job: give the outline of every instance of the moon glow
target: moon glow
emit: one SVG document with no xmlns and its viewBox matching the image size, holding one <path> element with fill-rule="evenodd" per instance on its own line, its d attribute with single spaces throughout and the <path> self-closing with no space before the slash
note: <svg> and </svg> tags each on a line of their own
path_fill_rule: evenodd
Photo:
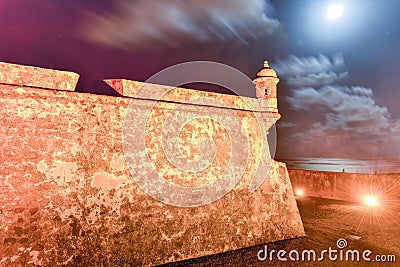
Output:
<svg viewBox="0 0 400 267">
<path fill-rule="evenodd" d="M 336 19 L 342 16 L 343 12 L 343 7 L 341 5 L 337 4 L 330 5 L 327 11 L 327 17 L 330 19 Z"/>
</svg>

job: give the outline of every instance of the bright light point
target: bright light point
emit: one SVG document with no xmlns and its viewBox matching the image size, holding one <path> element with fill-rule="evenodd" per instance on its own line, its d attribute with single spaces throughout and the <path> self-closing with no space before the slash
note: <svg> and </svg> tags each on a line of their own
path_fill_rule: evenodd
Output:
<svg viewBox="0 0 400 267">
<path fill-rule="evenodd" d="M 298 189 L 295 191 L 295 195 L 299 197 L 302 196 L 304 196 L 304 190 L 300 189 Z"/>
<path fill-rule="evenodd" d="M 341 5 L 335 4 L 336 5 L 332 5 L 328 8 L 327 15 L 329 19 L 336 19 L 340 17 L 343 13 L 343 9 Z"/>
<path fill-rule="evenodd" d="M 371 195 L 366 195 L 368 196 L 364 196 L 363 201 L 365 205 L 371 207 L 375 207 L 379 205 L 379 202 L 377 198 Z"/>
</svg>

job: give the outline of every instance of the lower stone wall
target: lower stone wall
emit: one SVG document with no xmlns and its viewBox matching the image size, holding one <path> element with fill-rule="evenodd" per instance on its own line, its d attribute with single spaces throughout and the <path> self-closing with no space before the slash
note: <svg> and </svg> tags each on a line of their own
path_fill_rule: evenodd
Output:
<svg viewBox="0 0 400 267">
<path fill-rule="evenodd" d="M 337 172 L 309 171 L 308 170 L 288 170 L 289 174 L 294 190 L 300 189 L 303 190 L 305 195 L 318 197 L 335 199 L 349 201 L 361 201 L 364 196 L 370 194 L 375 195 L 383 200 L 391 201 L 400 199 L 400 174 L 368 174 Z"/>
<path fill-rule="evenodd" d="M 210 204 L 196 207 L 178 207 L 165 204 L 146 194 L 132 178 L 125 161 L 122 140 L 122 126 L 130 98 L 104 96 L 0 85 L 0 136 L 1 144 L 0 163 L 0 266 L 149 266 L 238 249 L 263 243 L 303 236 L 304 232 L 285 165 L 277 162 L 273 163 L 266 180 L 256 192 L 249 191 L 253 168 L 249 168 L 233 190 L 218 200 Z M 199 182 L 207 182 L 208 176 Z M 246 119 L 246 114 L 242 112 L 242 117 Z M 250 163 L 254 164 L 255 160 L 251 158 Z M 157 156 L 156 151 L 149 151 Z"/>
</svg>

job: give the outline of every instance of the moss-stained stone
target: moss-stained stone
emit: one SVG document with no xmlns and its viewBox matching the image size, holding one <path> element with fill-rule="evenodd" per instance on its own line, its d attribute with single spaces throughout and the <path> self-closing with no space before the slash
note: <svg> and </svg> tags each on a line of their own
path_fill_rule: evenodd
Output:
<svg viewBox="0 0 400 267">
<path fill-rule="evenodd" d="M 54 91 L 5 85 L 0 85 L 0 138 L 1 142 L 0 195 L 0 266 L 147 266 L 182 260 L 242 248 L 273 241 L 303 236 L 304 232 L 285 165 L 275 161 L 270 169 L 268 178 L 260 188 L 252 193 L 247 190 L 260 157 L 260 133 L 253 129 L 255 124 L 254 114 L 244 109 L 240 99 L 229 97 L 239 107 L 235 112 L 250 134 L 250 158 L 243 177 L 232 191 L 212 204 L 189 208 L 176 207 L 162 203 L 146 194 L 135 182 L 131 176 L 125 161 L 122 143 L 122 129 L 127 108 L 132 99 L 139 107 L 142 100 L 123 97 L 113 97 L 70 92 Z M 177 172 L 173 176 L 166 168 L 170 167 L 157 138 L 160 132 L 159 125 L 171 108 L 161 104 L 154 108 L 153 125 L 149 124 L 146 130 L 146 142 L 150 143 L 148 153 L 155 163 L 155 167 L 173 182 L 187 186 L 195 186 L 212 181 L 218 177 L 228 162 L 229 151 L 220 145 L 230 140 L 221 127 L 206 120 L 194 122 L 182 130 L 180 138 L 182 154 L 194 158 L 199 157 L 198 140 L 207 137 L 217 140 L 217 148 L 224 152 L 217 154 L 215 164 L 193 176 Z M 198 112 L 209 113 L 219 107 L 195 107 Z"/>
</svg>

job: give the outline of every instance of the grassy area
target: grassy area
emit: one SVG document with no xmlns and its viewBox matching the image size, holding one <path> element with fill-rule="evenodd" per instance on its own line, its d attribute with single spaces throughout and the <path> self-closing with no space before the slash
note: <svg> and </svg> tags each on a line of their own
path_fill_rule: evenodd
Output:
<svg viewBox="0 0 400 267">
<path fill-rule="evenodd" d="M 262 245 L 181 262 L 165 265 L 169 267 L 176 266 L 364 266 L 400 266 L 400 222 L 399 218 L 400 212 L 400 206 L 392 203 L 385 203 L 373 209 L 368 208 L 359 203 L 354 203 L 318 198 L 305 197 L 296 199 L 301 214 L 307 237 L 266 244 L 269 250 L 287 250 L 285 257 L 289 260 L 284 262 L 278 260 L 275 252 L 273 261 L 268 260 L 264 261 L 259 261 L 256 254 L 266 246 Z M 334 249 L 338 249 L 337 244 L 338 239 L 346 239 L 347 247 L 343 249 L 344 253 L 348 250 L 358 250 L 362 259 L 363 250 L 369 250 L 373 252 L 369 257 L 372 261 L 376 255 L 395 255 L 398 263 L 380 262 L 364 262 L 361 258 L 360 262 L 330 261 L 327 253 L 324 257 L 325 260 L 321 262 L 307 261 L 294 262 L 290 260 L 288 255 L 291 250 L 297 250 L 301 254 L 303 250 L 315 250 L 318 258 L 323 250 Z"/>
</svg>

